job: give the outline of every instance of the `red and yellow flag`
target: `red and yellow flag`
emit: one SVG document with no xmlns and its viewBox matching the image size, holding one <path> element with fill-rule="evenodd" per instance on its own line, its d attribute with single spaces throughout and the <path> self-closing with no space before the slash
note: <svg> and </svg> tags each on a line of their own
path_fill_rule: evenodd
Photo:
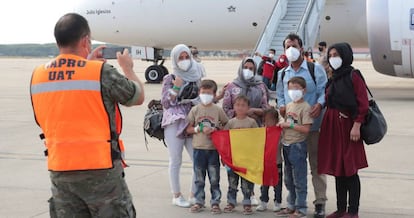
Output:
<svg viewBox="0 0 414 218">
<path fill-rule="evenodd" d="M 272 186 L 276 185 L 278 181 L 277 156 L 279 139 L 282 129 L 278 127 L 264 127 L 260 128 L 256 128 L 236 129 L 216 131 L 212 133 L 211 138 L 224 163 L 240 176 L 256 184 Z"/>
</svg>

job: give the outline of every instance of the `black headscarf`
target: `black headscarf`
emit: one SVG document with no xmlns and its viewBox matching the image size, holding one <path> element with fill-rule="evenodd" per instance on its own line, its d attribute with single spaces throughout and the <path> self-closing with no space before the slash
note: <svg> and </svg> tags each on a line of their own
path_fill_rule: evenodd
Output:
<svg viewBox="0 0 414 218">
<path fill-rule="evenodd" d="M 335 70 L 331 67 L 333 70 L 333 74 L 329 81 L 327 85 L 327 107 L 335 108 L 344 112 L 349 112 L 353 116 L 357 116 L 357 104 L 356 97 L 354 92 L 351 72 L 355 71 L 351 65 L 353 61 L 353 52 L 351 46 L 347 43 L 344 42 L 331 45 L 328 49 L 328 55 L 334 47 L 342 60 L 342 64 L 339 68 Z"/>
</svg>

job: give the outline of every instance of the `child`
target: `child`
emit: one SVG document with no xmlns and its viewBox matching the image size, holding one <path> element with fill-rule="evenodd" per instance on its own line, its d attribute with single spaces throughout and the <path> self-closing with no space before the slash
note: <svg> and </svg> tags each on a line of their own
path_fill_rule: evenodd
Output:
<svg viewBox="0 0 414 218">
<path fill-rule="evenodd" d="M 301 77 L 292 77 L 288 82 L 288 94 L 293 101 L 286 105 L 286 116 L 285 121 L 279 125 L 283 128 L 282 144 L 283 142 L 283 155 L 285 163 L 285 185 L 288 191 L 287 204 L 287 208 L 278 212 L 276 216 L 285 216 L 289 215 L 290 218 L 301 217 L 306 217 L 307 203 L 306 204 L 307 193 L 307 148 L 305 140 L 312 124 L 313 120 L 310 116 L 311 107 L 303 98 L 306 86 L 306 81 Z"/>
<path fill-rule="evenodd" d="M 229 187 L 227 195 L 227 199 L 228 203 L 224 210 L 225 213 L 233 212 L 236 204 L 237 204 L 236 199 L 238 183 L 240 177 L 241 183 L 241 188 L 243 195 L 243 199 L 242 203 L 244 208 L 243 212 L 245 215 L 249 215 L 253 213 L 251 206 L 251 202 L 250 198 L 253 192 L 254 184 L 251 182 L 241 177 L 230 169 L 226 167 L 227 169 Z M 234 108 L 236 115 L 234 118 L 230 119 L 224 129 L 254 128 L 258 127 L 256 121 L 248 116 L 247 114 L 249 110 L 249 101 L 248 96 L 240 95 L 235 98 L 234 104 Z"/>
<path fill-rule="evenodd" d="M 273 211 L 276 212 L 281 210 L 282 192 L 282 175 L 283 177 L 282 168 L 282 155 L 281 157 L 282 149 L 282 144 L 278 142 L 277 165 L 279 177 L 279 181 L 277 185 L 273 186 L 274 192 L 274 206 Z M 264 126 L 268 127 L 277 125 L 279 121 L 279 115 L 278 111 L 274 108 L 273 107 L 265 110 L 263 115 L 264 121 Z M 267 210 L 267 204 L 269 200 L 269 194 L 268 196 L 269 186 L 261 186 L 260 191 L 261 189 L 260 203 L 255 210 L 259 211 L 263 211 Z"/>
<path fill-rule="evenodd" d="M 210 182 L 211 200 L 211 214 L 220 214 L 221 210 L 219 206 L 221 197 L 221 193 L 219 185 L 220 177 L 220 166 L 219 155 L 210 138 L 210 134 L 227 123 L 228 119 L 223 109 L 217 105 L 213 104 L 213 100 L 216 95 L 217 85 L 213 80 L 201 80 L 199 95 L 201 103 L 193 107 L 190 111 L 187 117 L 189 124 L 186 130 L 188 134 L 193 134 L 193 159 L 194 161 L 193 166 L 195 178 L 195 184 L 196 188 L 195 195 L 195 204 L 190 208 L 190 212 L 195 213 L 200 212 L 204 206 L 205 202 L 205 193 L 204 189 L 205 185 L 205 177 L 207 172 L 208 174 Z"/>
</svg>

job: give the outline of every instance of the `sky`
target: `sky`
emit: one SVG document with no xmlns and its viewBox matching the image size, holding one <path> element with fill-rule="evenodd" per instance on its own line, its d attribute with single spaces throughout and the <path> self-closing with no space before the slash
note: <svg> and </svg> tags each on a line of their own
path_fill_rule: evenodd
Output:
<svg viewBox="0 0 414 218">
<path fill-rule="evenodd" d="M 61 16 L 68 12 L 72 12 L 74 7 L 79 0 L 6 0 L 3 5 L 0 15 L 0 44 L 12 44 L 35 43 L 54 43 L 55 41 L 53 34 L 54 25 Z"/>
</svg>

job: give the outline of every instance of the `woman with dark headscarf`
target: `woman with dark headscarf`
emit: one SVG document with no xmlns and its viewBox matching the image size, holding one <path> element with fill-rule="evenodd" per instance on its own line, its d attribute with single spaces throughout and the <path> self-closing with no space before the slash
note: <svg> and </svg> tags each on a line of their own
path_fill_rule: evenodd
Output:
<svg viewBox="0 0 414 218">
<path fill-rule="evenodd" d="M 169 154 L 169 173 L 171 190 L 173 194 L 172 203 L 177 206 L 184 207 L 189 207 L 192 202 L 185 200 L 181 192 L 180 183 L 180 170 L 182 162 L 182 156 L 183 148 L 186 149 L 191 159 L 193 159 L 192 137 L 185 132 L 187 125 L 186 117 L 198 96 L 198 88 L 202 75 L 202 70 L 199 65 L 192 57 L 190 49 L 186 45 L 180 44 L 174 47 L 171 52 L 171 58 L 173 69 L 173 73 L 165 76 L 163 80 L 162 95 L 161 102 L 164 109 L 162 123 L 164 129 L 165 141 L 167 145 Z M 195 193 L 194 176 L 191 185 L 191 197 Z"/>
<path fill-rule="evenodd" d="M 337 211 L 327 216 L 327 218 L 358 218 L 360 194 L 360 180 L 358 174 L 358 170 L 362 168 L 368 167 L 363 141 L 361 140 L 360 128 L 368 111 L 368 98 L 365 83 L 358 71 L 354 69 L 351 65 L 353 61 L 353 54 L 351 46 L 347 43 L 338 43 L 331 46 L 328 50 L 328 58 L 330 66 L 333 70 L 333 75 L 328 82 L 326 89 L 326 105 L 327 109 L 322 122 L 320 133 L 318 155 L 318 173 L 323 174 L 327 174 L 335 176 L 336 191 L 337 199 Z"/>
</svg>

